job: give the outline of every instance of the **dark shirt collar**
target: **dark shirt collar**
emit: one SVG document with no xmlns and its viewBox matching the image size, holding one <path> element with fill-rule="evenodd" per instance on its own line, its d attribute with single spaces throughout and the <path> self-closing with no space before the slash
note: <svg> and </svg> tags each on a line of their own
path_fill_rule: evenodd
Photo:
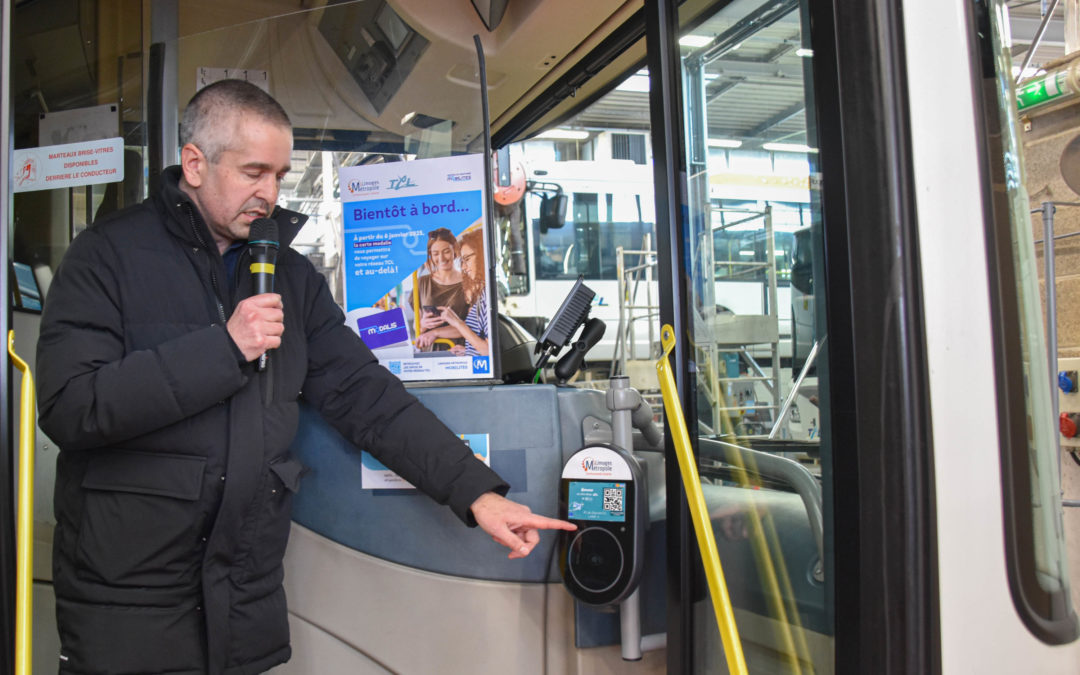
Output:
<svg viewBox="0 0 1080 675">
<path fill-rule="evenodd" d="M 230 289 L 235 291 L 237 275 L 236 273 L 238 260 L 242 251 L 246 247 L 247 241 L 234 241 L 222 254 L 223 261 L 225 266 Z"/>
</svg>

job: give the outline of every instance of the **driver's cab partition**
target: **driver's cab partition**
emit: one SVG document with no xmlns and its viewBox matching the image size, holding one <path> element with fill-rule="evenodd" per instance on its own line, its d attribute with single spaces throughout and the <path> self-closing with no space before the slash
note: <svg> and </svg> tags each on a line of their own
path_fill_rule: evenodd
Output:
<svg viewBox="0 0 1080 675">
<path fill-rule="evenodd" d="M 588 672 L 602 663 L 631 672 L 664 672 L 663 651 L 646 652 L 641 662 L 621 661 L 619 615 L 615 610 L 573 601 L 560 579 L 556 536 L 546 532 L 529 558 L 513 561 L 480 530 L 465 528 L 451 512 L 411 488 L 372 489 L 365 483 L 363 457 L 312 410 L 303 407 L 293 453 L 309 470 L 294 503 L 294 530 L 285 562 L 295 658 L 281 672 L 360 672 L 383 668 L 398 672 L 432 672 L 453 663 L 475 663 L 474 672 L 503 672 L 507 663 L 541 665 L 547 657 L 578 664 L 567 672 Z M 831 634 L 820 575 L 820 534 L 811 530 L 807 504 L 816 503 L 812 481 L 790 492 L 790 465 L 775 473 L 763 462 L 758 470 L 778 475 L 754 481 L 774 490 L 740 488 L 721 448 L 704 448 L 703 486 L 747 657 L 783 653 L 767 626 L 772 604 L 779 601 L 795 609 L 804 645 Z M 509 497 L 546 516 L 558 514 L 558 488 L 565 463 L 585 445 L 613 442 L 611 414 L 602 391 L 540 384 L 418 388 L 412 392 L 456 433 L 486 435 L 489 464 L 512 485 Z M 645 480 L 648 518 L 641 563 L 640 599 L 641 631 L 648 649 L 662 648 L 665 630 L 666 504 L 663 446 L 634 431 L 631 444 Z M 758 559 L 744 530 L 747 510 L 755 507 L 773 530 L 785 575 L 782 598 L 765 597 L 758 579 Z"/>
<path fill-rule="evenodd" d="M 618 616 L 574 605 L 561 583 L 556 560 L 556 537 L 546 532 L 528 559 L 508 560 L 504 550 L 478 529 L 466 529 L 451 512 L 413 489 L 368 489 L 362 484 L 363 457 L 310 409 L 303 409 L 293 454 L 310 469 L 294 502 L 294 531 L 286 561 L 286 581 L 293 631 L 295 673 L 312 666 L 307 657 L 324 659 L 339 652 L 343 660 L 325 664 L 330 672 L 359 672 L 372 661 L 397 672 L 435 672 L 448 664 L 471 663 L 477 672 L 505 670 L 505 664 L 543 663 L 544 654 L 556 649 L 568 658 L 575 648 L 618 644 Z M 611 442 L 610 419 L 603 392 L 548 385 L 428 387 L 412 392 L 456 433 L 486 435 L 490 464 L 511 486 L 509 497 L 544 515 L 556 515 L 559 478 L 566 460 L 589 440 Z M 645 573 L 656 580 L 643 597 L 644 632 L 664 632 L 663 539 L 648 543 Z M 649 484 L 663 486 L 662 453 L 642 452 Z M 663 519 L 664 504 L 661 496 L 651 504 L 651 518 Z M 613 663 L 620 661 L 618 648 L 609 651 Z"/>
</svg>

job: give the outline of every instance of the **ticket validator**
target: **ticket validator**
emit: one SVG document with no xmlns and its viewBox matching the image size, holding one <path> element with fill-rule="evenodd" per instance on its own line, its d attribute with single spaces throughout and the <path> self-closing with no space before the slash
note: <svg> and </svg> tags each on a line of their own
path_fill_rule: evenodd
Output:
<svg viewBox="0 0 1080 675">
<path fill-rule="evenodd" d="M 574 453 L 563 467 L 560 484 L 559 501 L 560 516 L 578 526 L 577 531 L 560 533 L 560 570 L 566 586 L 575 598 L 592 605 L 609 605 L 621 602 L 636 589 L 641 573 L 646 522 L 648 518 L 645 483 L 638 462 L 626 451 L 611 444 L 590 444 Z"/>
</svg>

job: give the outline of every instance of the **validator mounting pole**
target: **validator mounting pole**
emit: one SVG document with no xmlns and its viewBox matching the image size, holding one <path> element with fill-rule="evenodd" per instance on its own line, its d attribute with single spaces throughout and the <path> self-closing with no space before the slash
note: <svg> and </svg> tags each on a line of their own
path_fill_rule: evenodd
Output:
<svg viewBox="0 0 1080 675">
<path fill-rule="evenodd" d="M 612 414 L 612 431 L 614 445 L 631 453 L 633 449 L 631 411 L 637 408 L 641 401 L 640 394 L 630 386 L 628 376 L 619 376 L 610 378 L 609 390 L 606 395 L 607 406 Z M 619 604 L 621 654 L 624 661 L 637 661 L 642 659 L 641 634 L 640 585 L 630 595 Z M 641 492 L 648 495 L 647 485 L 642 480 Z"/>
</svg>

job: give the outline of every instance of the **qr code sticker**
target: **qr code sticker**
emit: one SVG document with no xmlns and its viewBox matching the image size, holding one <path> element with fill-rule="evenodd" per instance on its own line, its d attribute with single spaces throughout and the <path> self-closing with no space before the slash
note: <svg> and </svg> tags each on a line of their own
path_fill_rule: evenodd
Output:
<svg viewBox="0 0 1080 675">
<path fill-rule="evenodd" d="M 603 509 L 607 511 L 618 512 L 623 511 L 623 499 L 622 490 L 618 488 L 604 488 L 603 493 Z"/>
</svg>

